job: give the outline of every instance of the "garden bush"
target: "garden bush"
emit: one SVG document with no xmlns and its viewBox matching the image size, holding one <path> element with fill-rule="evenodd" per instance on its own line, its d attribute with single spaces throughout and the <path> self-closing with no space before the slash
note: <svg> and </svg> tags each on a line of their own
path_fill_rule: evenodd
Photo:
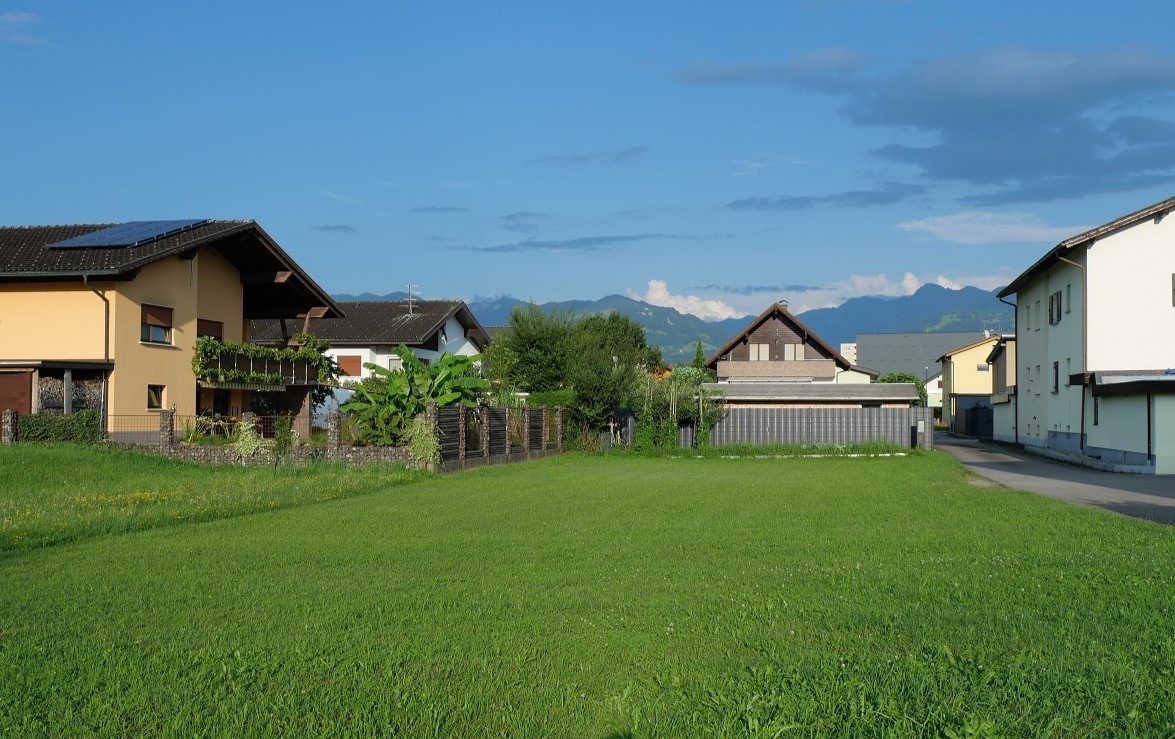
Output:
<svg viewBox="0 0 1175 739">
<path fill-rule="evenodd" d="M 27 415 L 18 417 L 17 426 L 17 440 L 23 442 L 56 442 L 95 443 L 101 439 L 98 413 L 94 410 L 86 409 L 67 415 Z"/>
</svg>

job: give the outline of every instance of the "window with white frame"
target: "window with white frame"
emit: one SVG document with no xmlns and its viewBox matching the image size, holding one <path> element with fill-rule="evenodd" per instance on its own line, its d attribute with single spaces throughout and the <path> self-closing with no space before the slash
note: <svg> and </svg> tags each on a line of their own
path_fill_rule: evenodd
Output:
<svg viewBox="0 0 1175 739">
<path fill-rule="evenodd" d="M 763 343 L 751 343 L 749 346 L 749 359 L 752 361 L 766 361 L 770 360 L 769 344 Z"/>
</svg>

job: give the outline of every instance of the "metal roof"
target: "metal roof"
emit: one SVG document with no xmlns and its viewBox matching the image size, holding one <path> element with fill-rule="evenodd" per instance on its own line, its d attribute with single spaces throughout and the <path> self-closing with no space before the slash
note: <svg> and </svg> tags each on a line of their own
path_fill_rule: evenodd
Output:
<svg viewBox="0 0 1175 739">
<path fill-rule="evenodd" d="M 736 382 L 732 383 L 707 383 L 702 386 L 708 390 L 721 391 L 727 401 L 779 401 L 792 400 L 815 401 L 870 402 L 882 401 L 901 402 L 918 400 L 920 396 L 915 385 L 911 383 L 811 383 L 789 382 Z"/>
</svg>

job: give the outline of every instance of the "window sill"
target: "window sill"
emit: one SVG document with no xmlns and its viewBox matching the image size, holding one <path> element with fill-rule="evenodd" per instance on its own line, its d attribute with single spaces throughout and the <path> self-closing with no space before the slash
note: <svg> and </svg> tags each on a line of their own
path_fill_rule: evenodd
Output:
<svg viewBox="0 0 1175 739">
<path fill-rule="evenodd" d="M 178 350 L 179 349 L 176 345 L 169 343 L 148 342 L 139 340 L 141 346 L 158 348 Z"/>
</svg>

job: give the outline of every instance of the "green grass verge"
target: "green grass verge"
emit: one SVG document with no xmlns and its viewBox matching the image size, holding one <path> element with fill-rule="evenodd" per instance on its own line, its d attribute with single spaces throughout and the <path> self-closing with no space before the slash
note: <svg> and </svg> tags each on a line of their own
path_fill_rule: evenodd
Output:
<svg viewBox="0 0 1175 739">
<path fill-rule="evenodd" d="M 102 446 L 30 445 L 0 446 L 0 551 L 34 548 L 96 536 L 188 522 L 196 522 L 368 493 L 420 478 L 421 474 L 399 467 L 383 466 L 349 469 L 337 465 L 317 464 L 299 468 L 255 469 L 178 462 L 126 450 Z"/>
<path fill-rule="evenodd" d="M 1013 491 L 967 486 L 959 466 L 940 454 L 881 459 L 679 460 L 574 455 L 429 479 L 379 494 L 257 515 L 110 537 L 6 555 L 0 566 L 0 734 L 35 736 L 92 734 L 510 736 L 1171 736 L 1175 731 L 1175 530 Z"/>
</svg>

